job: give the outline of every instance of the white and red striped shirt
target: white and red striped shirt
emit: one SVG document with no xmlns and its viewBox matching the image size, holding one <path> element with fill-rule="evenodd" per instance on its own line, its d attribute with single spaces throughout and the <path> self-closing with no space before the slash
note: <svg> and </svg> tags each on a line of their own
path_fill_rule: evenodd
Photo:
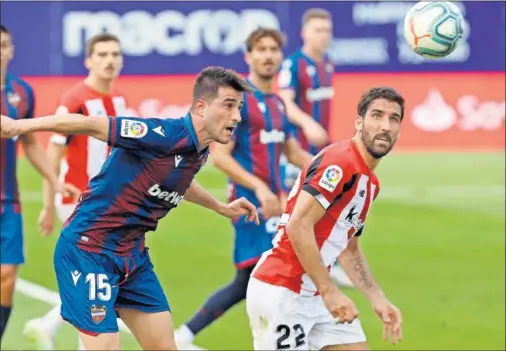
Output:
<svg viewBox="0 0 506 351">
<path fill-rule="evenodd" d="M 320 252 L 322 262 L 330 269 L 334 264 L 340 254 L 347 246 L 348 241 L 355 235 L 360 235 L 371 206 L 379 191 L 379 182 L 376 176 L 365 163 L 353 141 L 348 140 L 330 145 L 320 152 L 301 172 L 288 198 L 287 208 L 281 219 L 277 234 L 273 241 L 273 249 L 264 253 L 252 274 L 254 278 L 269 284 L 285 287 L 301 295 L 313 296 L 318 294 L 316 287 L 304 270 L 294 250 L 286 231 L 286 225 L 289 221 L 299 194 L 303 190 L 311 194 L 327 212 L 315 225 L 314 229 L 317 245 Z"/>
<path fill-rule="evenodd" d="M 67 145 L 65 158 L 62 163 L 62 177 L 64 182 L 72 184 L 83 191 L 88 184 L 89 180 L 99 173 L 109 154 L 110 150 L 107 143 L 85 135 L 62 135 L 55 132 L 51 137 L 51 142 L 61 145 Z M 94 90 L 83 81 L 81 81 L 64 94 L 60 101 L 57 113 L 77 113 L 89 116 L 118 116 L 125 115 L 126 111 L 126 99 L 119 91 L 114 90 L 109 94 L 104 94 Z M 63 197 L 62 204 L 69 204 L 73 202 L 72 198 L 68 197 Z"/>
</svg>

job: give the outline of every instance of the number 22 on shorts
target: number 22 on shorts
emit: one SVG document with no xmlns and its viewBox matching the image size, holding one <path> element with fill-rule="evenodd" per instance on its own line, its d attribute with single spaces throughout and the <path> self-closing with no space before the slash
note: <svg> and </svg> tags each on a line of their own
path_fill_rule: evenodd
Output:
<svg viewBox="0 0 506 351">
<path fill-rule="evenodd" d="M 306 335 L 302 325 L 300 324 L 295 324 L 291 329 L 288 325 L 282 324 L 277 326 L 276 330 L 276 334 L 279 335 L 276 344 L 276 349 L 281 350 L 286 349 L 298 348 L 306 344 Z M 294 340 L 294 345 L 291 345 L 289 340 L 292 333 L 292 329 L 295 337 Z"/>
<path fill-rule="evenodd" d="M 101 301 L 108 301 L 111 299 L 111 295 L 112 291 L 110 283 L 108 282 L 108 278 L 106 274 L 101 273 L 97 274 L 93 273 L 88 273 L 85 280 L 89 287 L 89 300 L 92 301 L 96 300 L 97 296 Z"/>
</svg>

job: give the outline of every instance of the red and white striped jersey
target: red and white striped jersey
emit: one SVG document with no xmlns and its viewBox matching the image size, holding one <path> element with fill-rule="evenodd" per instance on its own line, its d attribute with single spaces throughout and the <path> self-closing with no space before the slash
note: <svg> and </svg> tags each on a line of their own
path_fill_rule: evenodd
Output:
<svg viewBox="0 0 506 351">
<path fill-rule="evenodd" d="M 50 139 L 53 143 L 66 146 L 66 153 L 62 163 L 61 176 L 63 181 L 72 184 L 83 191 L 87 185 L 90 179 L 99 173 L 110 151 L 107 143 L 85 135 L 62 135 L 55 132 Z M 118 91 L 114 90 L 109 94 L 104 94 L 96 91 L 83 81 L 75 85 L 63 95 L 60 101 L 56 114 L 69 113 L 77 113 L 89 116 L 118 116 L 125 115 L 126 111 L 126 98 Z M 69 204 L 73 202 L 71 197 L 62 197 L 62 204 Z"/>
<path fill-rule="evenodd" d="M 273 241 L 273 248 L 264 253 L 253 272 L 253 277 L 269 284 L 285 287 L 302 295 L 313 296 L 318 294 L 316 287 L 310 278 L 305 272 L 294 250 L 286 231 L 286 225 L 289 221 L 299 195 L 302 190 L 311 194 L 326 211 L 324 215 L 315 225 L 314 230 L 317 244 L 322 260 L 329 270 L 333 266 L 341 252 L 347 247 L 347 243 L 353 236 L 360 235 L 371 206 L 379 191 L 379 183 L 376 176 L 365 163 L 358 150 L 354 141 L 348 140 L 330 145 L 321 151 L 301 172 L 288 198 L 286 210 L 281 219 L 277 234 Z"/>
</svg>

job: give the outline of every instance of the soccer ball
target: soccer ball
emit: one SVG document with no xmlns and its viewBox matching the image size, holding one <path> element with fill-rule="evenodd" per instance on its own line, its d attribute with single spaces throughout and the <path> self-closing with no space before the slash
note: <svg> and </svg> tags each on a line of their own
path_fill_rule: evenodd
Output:
<svg viewBox="0 0 506 351">
<path fill-rule="evenodd" d="M 404 21 L 404 37 L 415 52 L 420 55 L 427 58 L 441 58 L 446 56 L 454 51 L 463 35 L 464 19 L 462 13 L 456 5 L 450 2 L 419 2 L 412 7 L 408 12 Z"/>
</svg>

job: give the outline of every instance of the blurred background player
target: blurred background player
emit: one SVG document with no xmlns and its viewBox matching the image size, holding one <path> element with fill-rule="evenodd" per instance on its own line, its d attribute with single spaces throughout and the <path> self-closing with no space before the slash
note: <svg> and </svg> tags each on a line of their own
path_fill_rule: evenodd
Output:
<svg viewBox="0 0 506 351">
<path fill-rule="evenodd" d="M 282 210 L 282 182 L 283 176 L 280 172 L 280 156 L 283 151 L 290 162 L 300 167 L 309 162 L 313 156 L 300 147 L 293 134 L 293 127 L 286 116 L 285 107 L 280 97 L 273 93 L 274 87 L 274 79 L 283 58 L 282 49 L 285 37 L 276 29 L 259 28 L 250 34 L 246 41 L 247 52 L 244 58 L 249 67 L 249 75 L 246 81 L 253 87 L 253 92 L 246 95 L 241 114 L 242 120 L 235 130 L 234 141 L 227 144 L 213 146 L 212 156 L 216 166 L 229 176 L 229 201 L 245 197 L 260 209 L 261 221 L 259 227 L 242 219 L 233 222 L 235 237 L 234 262 L 236 266 L 236 275 L 233 281 L 213 294 L 195 316 L 176 331 L 176 342 L 179 348 L 184 349 L 191 348 L 194 337 L 232 307 L 244 299 L 250 274 L 263 252 L 271 248 L 273 236 L 277 231 L 277 227 Z"/>
<path fill-rule="evenodd" d="M 404 98 L 396 91 L 385 86 L 365 91 L 358 105 L 353 139 L 335 143 L 324 149 L 300 174 L 289 196 L 287 207 L 282 217 L 274 248 L 264 254 L 253 272 L 247 292 L 247 309 L 250 320 L 256 350 L 285 349 L 326 350 L 367 350 L 368 347 L 355 304 L 333 284 L 328 268 L 338 259 L 352 280 L 369 301 L 384 325 L 383 338 L 390 338 L 394 344 L 402 338 L 401 327 L 402 323 L 400 310 L 390 302 L 374 279 L 359 244 L 359 239 L 372 204 L 379 192 L 379 182 L 374 172 L 383 157 L 391 151 L 398 139 L 404 114 Z"/>
<path fill-rule="evenodd" d="M 331 61 L 327 58 L 325 53 L 332 39 L 333 33 L 332 14 L 325 9 L 312 8 L 305 12 L 302 19 L 301 35 L 303 43 L 302 48 L 291 55 L 284 61 L 278 77 L 279 93 L 286 105 L 288 117 L 297 128 L 297 139 L 306 150 L 316 155 L 324 146 L 328 145 L 331 113 L 331 100 L 334 94 L 332 79 L 334 72 L 334 67 Z M 286 188 L 291 189 L 300 169 L 282 159 L 282 170 L 286 173 L 285 182 Z M 352 283 L 342 268 L 337 265 L 333 269 L 332 274 L 335 281 L 341 286 L 352 287 Z"/>
<path fill-rule="evenodd" d="M 86 50 L 85 67 L 90 71 L 86 78 L 76 84 L 62 95 L 56 114 L 76 113 L 94 116 L 124 116 L 126 111 L 126 99 L 117 89 L 114 83 L 123 66 L 123 59 L 119 39 L 112 34 L 104 33 L 93 36 L 87 41 Z M 65 181 L 74 185 L 81 191 L 85 189 L 90 179 L 99 173 L 110 151 L 107 143 L 85 135 L 64 135 L 56 133 L 51 136 L 47 151 L 51 166 Z M 74 198 L 54 194 L 54 190 L 48 181 L 44 181 L 43 191 L 44 197 L 44 205 L 39 220 L 40 229 L 43 235 L 50 235 L 53 231 L 57 214 L 62 223 L 68 219 L 76 206 Z M 40 350 L 53 349 L 53 339 L 58 329 L 64 322 L 60 315 L 60 306 L 56 306 L 43 317 L 30 320 L 26 323 L 24 333 L 28 339 L 35 343 Z"/>
<path fill-rule="evenodd" d="M 8 139 L 1 139 L 0 158 L 0 190 L 1 242 L 1 292 L 0 327 L 0 341 L 2 337 L 10 315 L 13 301 L 13 295 L 18 266 L 24 263 L 23 228 L 16 173 L 17 147 L 18 136 Z M 0 65 L 1 103 L 1 113 L 15 119 L 24 119 L 33 118 L 35 99 L 32 89 L 26 82 L 19 78 L 7 73 L 7 67 L 14 54 L 14 48 L 12 38 L 7 28 L 2 25 L 0 29 L 1 60 Z M 42 147 L 33 133 L 27 133 L 20 138 L 25 153 L 29 161 L 48 181 L 56 190 L 60 191 L 64 188 L 59 182 L 56 174 L 50 165 Z M 72 196 L 76 197 L 75 189 L 66 186 L 66 190 L 72 190 Z"/>
<path fill-rule="evenodd" d="M 0 132 L 3 139 L 32 131 L 48 131 L 90 135 L 111 145 L 114 149 L 99 175 L 91 179 L 70 219 L 65 223 L 55 249 L 54 264 L 62 305 L 61 316 L 78 330 L 86 349 L 120 350 L 120 339 L 116 315 L 120 316 L 144 350 L 175 350 L 173 327 L 169 304 L 154 270 L 145 241 L 146 232 L 155 230 L 159 220 L 178 205 L 183 198 L 232 219 L 248 216 L 246 220 L 259 224 L 257 211 L 254 205 L 243 197 L 227 204 L 218 201 L 193 180 L 206 161 L 210 142 L 229 143 L 235 128 L 241 120 L 240 111 L 243 101 L 243 93 L 250 90 L 247 83 L 234 71 L 218 67 L 207 67 L 197 78 L 194 86 L 192 107 L 185 117 L 174 119 L 85 116 L 80 114 L 55 115 L 31 121 L 18 121 L 2 116 Z"/>
</svg>

